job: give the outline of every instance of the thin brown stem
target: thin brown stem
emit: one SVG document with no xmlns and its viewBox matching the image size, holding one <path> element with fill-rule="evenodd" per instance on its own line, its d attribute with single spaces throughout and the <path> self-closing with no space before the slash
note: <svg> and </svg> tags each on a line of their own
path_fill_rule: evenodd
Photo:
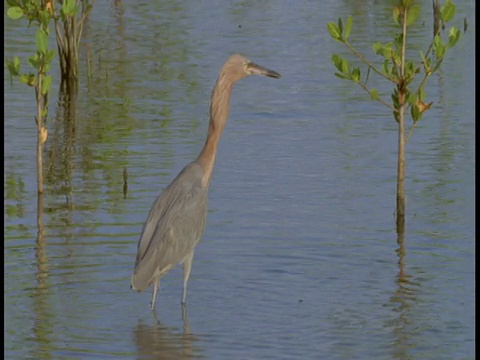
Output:
<svg viewBox="0 0 480 360">
<path fill-rule="evenodd" d="M 407 29 L 407 9 L 405 9 L 403 14 L 402 31 L 403 35 L 402 44 L 402 48 L 400 82 L 398 86 L 398 92 L 400 108 L 399 109 L 398 148 L 397 171 L 397 191 L 396 222 L 397 234 L 403 234 L 405 231 L 405 195 L 404 191 L 405 169 L 405 98 L 406 98 L 404 78 L 405 74 L 406 37 Z"/>
<path fill-rule="evenodd" d="M 389 104 L 379 97 L 378 97 L 375 99 L 390 109 L 395 112 L 398 112 L 398 110 L 394 108 L 391 104 Z M 358 83 L 367 93 L 371 94 L 371 90 L 366 86 L 367 85 L 361 82 L 358 82 Z"/>
<path fill-rule="evenodd" d="M 36 118 L 37 128 L 37 190 L 37 229 L 40 236 L 43 232 L 43 161 L 42 157 L 43 151 L 43 144 L 45 140 L 44 118 L 45 110 L 47 106 L 46 101 L 46 96 L 42 92 L 42 86 L 44 79 L 44 66 L 40 65 L 38 70 L 37 81 L 35 88 L 37 107 L 37 114 Z M 44 54 L 40 57 L 44 60 Z"/>
<path fill-rule="evenodd" d="M 44 101 L 44 97 L 41 92 L 41 89 L 43 81 L 43 73 L 39 72 L 38 75 L 36 91 L 37 103 L 37 165 L 37 190 L 39 194 L 43 193 L 43 176 L 42 155 L 42 151 L 43 145 L 42 141 L 43 123 L 44 123 L 43 119 Z"/>
<path fill-rule="evenodd" d="M 375 68 L 365 57 L 354 48 L 350 45 L 348 41 L 344 41 L 345 45 L 363 62 L 371 69 L 379 75 L 393 83 L 397 83 L 396 79 L 391 78 Z"/>
<path fill-rule="evenodd" d="M 417 123 L 418 122 L 414 122 L 410 127 L 408 133 L 408 134 L 405 140 L 405 144 L 407 144 L 410 138 Z"/>
<path fill-rule="evenodd" d="M 427 79 L 430 75 L 429 73 L 425 72 L 425 74 L 420 83 L 418 87 L 417 88 L 416 94 L 417 93 L 418 93 L 421 88 L 422 88 L 425 83 Z"/>
<path fill-rule="evenodd" d="M 402 40 L 402 49 L 401 68 L 401 73 L 400 75 L 402 79 L 404 78 L 405 74 L 405 66 L 406 48 L 407 20 L 407 13 L 408 13 L 407 9 L 405 9 L 404 14 L 402 33 L 403 33 Z"/>
</svg>

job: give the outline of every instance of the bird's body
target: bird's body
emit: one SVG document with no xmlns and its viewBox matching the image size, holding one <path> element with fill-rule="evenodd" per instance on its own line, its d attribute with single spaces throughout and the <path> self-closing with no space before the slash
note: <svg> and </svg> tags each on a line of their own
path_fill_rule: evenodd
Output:
<svg viewBox="0 0 480 360">
<path fill-rule="evenodd" d="M 195 247 L 202 235 L 205 227 L 207 212 L 207 202 L 209 185 L 214 166 L 218 143 L 228 117 L 230 96 L 233 84 L 245 76 L 256 74 L 279 78 L 279 74 L 255 64 L 239 54 L 233 54 L 222 67 L 213 92 L 210 107 L 210 120 L 208 134 L 204 147 L 196 160 L 186 165 L 173 181 L 166 187 L 153 204 L 143 228 L 138 244 L 137 254 L 134 271 L 131 280 L 131 288 L 137 291 L 141 291 L 154 284 L 151 308 L 154 309 L 156 294 L 160 278 L 177 263 L 182 263 L 184 267 L 184 278 L 182 300 L 183 305 L 186 300 L 186 291 L 192 263 Z"/>
<path fill-rule="evenodd" d="M 139 244 L 135 266 L 136 272 L 132 278 L 132 283 L 137 291 L 141 291 L 148 287 L 155 278 L 164 274 L 176 263 L 183 263 L 185 259 L 193 250 L 204 230 L 207 211 L 207 188 L 202 185 L 201 181 L 203 170 L 195 161 L 185 167 L 155 201 L 145 222 Z M 185 239 L 185 241 L 178 241 L 178 239 Z"/>
</svg>

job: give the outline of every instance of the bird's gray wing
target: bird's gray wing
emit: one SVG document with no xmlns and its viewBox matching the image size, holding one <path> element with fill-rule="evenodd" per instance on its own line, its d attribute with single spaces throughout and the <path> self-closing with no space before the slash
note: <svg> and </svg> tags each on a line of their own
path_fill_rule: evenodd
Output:
<svg viewBox="0 0 480 360">
<path fill-rule="evenodd" d="M 182 171 L 160 195 L 154 202 L 144 226 L 139 240 L 136 264 L 136 269 L 143 264 L 154 264 L 154 270 L 152 265 L 148 266 L 152 272 L 156 269 L 179 262 L 192 251 L 203 232 L 205 224 L 207 211 L 207 194 L 202 184 L 201 178 L 202 172 L 197 163 L 190 163 Z"/>
</svg>

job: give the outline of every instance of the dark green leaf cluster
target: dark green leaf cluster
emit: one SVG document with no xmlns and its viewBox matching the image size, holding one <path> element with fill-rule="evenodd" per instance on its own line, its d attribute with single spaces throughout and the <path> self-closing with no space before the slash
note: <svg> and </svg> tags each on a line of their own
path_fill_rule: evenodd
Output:
<svg viewBox="0 0 480 360">
<path fill-rule="evenodd" d="M 36 0 L 8 0 L 9 8 L 7 12 L 7 16 L 14 20 L 22 18 L 24 16 L 28 19 L 29 25 L 33 22 L 42 27 L 48 31 L 48 25 L 51 19 L 51 15 L 47 8 L 43 6 L 41 1 Z"/>
<path fill-rule="evenodd" d="M 19 76 L 20 82 L 30 86 L 37 86 L 39 76 L 42 77 L 40 92 L 44 95 L 47 93 L 51 85 L 52 80 L 51 76 L 46 76 L 50 68 L 50 64 L 55 56 L 55 50 L 48 50 L 49 24 L 52 17 L 50 12 L 46 6 L 43 6 L 42 2 L 31 0 L 7 0 L 9 7 L 7 14 L 11 19 L 19 19 L 24 16 L 28 19 L 29 24 L 33 23 L 37 24 L 38 28 L 35 38 L 36 40 L 36 53 L 28 58 L 28 62 L 36 71 L 37 75 L 31 72 L 20 74 L 20 62 L 18 57 L 15 57 L 11 60 L 7 60 L 7 66 L 12 76 Z"/>
<path fill-rule="evenodd" d="M 20 62 L 18 57 L 16 56 L 12 59 L 14 60 L 8 60 L 7 58 L 7 67 L 11 75 L 16 76 L 18 76 L 20 72 Z"/>
<path fill-rule="evenodd" d="M 350 72 L 350 67 L 347 60 L 336 54 L 332 56 L 332 60 L 335 66 L 335 67 L 340 71 L 335 73 L 335 76 L 339 77 L 339 78 L 351 80 L 357 83 L 359 82 L 361 77 L 360 70 L 358 67 L 353 67 L 353 68 Z"/>
<path fill-rule="evenodd" d="M 375 54 L 383 58 L 382 65 L 379 69 L 362 55 L 347 41 L 351 32 L 353 23 L 352 17 L 349 15 L 344 28 L 341 18 L 335 23 L 330 21 L 327 25 L 327 29 L 333 39 L 344 44 L 363 62 L 367 65 L 368 72 L 365 79 L 361 79 L 361 70 L 357 67 L 351 67 L 346 59 L 336 54 L 332 55 L 332 61 L 336 69 L 335 76 L 343 79 L 350 80 L 358 84 L 370 94 L 371 99 L 379 101 L 393 110 L 394 116 L 398 122 L 399 108 L 406 105 L 411 107 L 411 115 L 414 122 L 418 121 L 422 116 L 423 112 L 429 109 L 431 105 L 424 102 L 426 97 L 424 89 L 425 81 L 431 74 L 439 69 L 448 49 L 456 45 L 462 34 L 454 26 L 449 30 L 448 43 L 444 42 L 441 36 L 437 34 L 433 39 L 426 53 L 420 52 L 420 61 L 416 61 L 406 58 L 406 34 L 407 28 L 415 23 L 420 15 L 420 6 L 413 0 L 399 0 L 399 4 L 393 9 L 393 20 L 401 29 L 393 41 L 384 43 L 378 42 L 373 43 L 372 48 Z M 371 70 L 392 83 L 395 83 L 395 87 L 391 96 L 391 106 L 381 99 L 376 89 L 367 87 L 368 76 Z M 452 20 L 456 11 L 455 6 L 451 0 L 446 0 L 440 12 L 441 20 L 445 23 Z M 423 71 L 423 76 L 416 90 L 410 89 L 412 81 Z"/>
<path fill-rule="evenodd" d="M 79 10 L 79 8 L 76 4 L 76 0 L 64 0 L 62 4 L 62 6 L 60 12 L 62 19 L 62 21 L 65 21 L 67 17 L 75 17 Z"/>
<path fill-rule="evenodd" d="M 7 60 L 7 66 L 11 76 L 18 76 L 21 83 L 34 87 L 36 91 L 37 97 L 38 114 L 43 119 L 46 117 L 48 104 L 46 97 L 52 83 L 52 77 L 47 74 L 50 68 L 50 64 L 55 56 L 55 50 L 48 50 L 49 27 L 50 22 L 54 15 L 53 4 L 53 0 L 49 1 L 27 0 L 6 0 L 9 7 L 6 14 L 13 19 L 27 18 L 29 27 L 32 23 L 38 26 L 35 36 L 36 46 L 36 50 L 34 54 L 28 58 L 28 62 L 35 70 L 36 72 L 20 73 L 20 62 L 19 58 L 15 56 L 12 60 Z M 43 124 L 38 122 L 38 115 L 34 118 L 37 124 Z M 42 127 L 40 131 L 46 133 L 46 128 Z M 46 134 L 42 141 L 46 141 Z"/>
<path fill-rule="evenodd" d="M 327 28 L 329 32 L 333 39 L 340 42 L 345 42 L 347 41 L 352 29 L 353 21 L 353 20 L 352 16 L 348 16 L 346 24 L 345 29 L 343 27 L 343 23 L 341 18 L 339 18 L 337 24 L 330 22 L 327 24 Z"/>
</svg>

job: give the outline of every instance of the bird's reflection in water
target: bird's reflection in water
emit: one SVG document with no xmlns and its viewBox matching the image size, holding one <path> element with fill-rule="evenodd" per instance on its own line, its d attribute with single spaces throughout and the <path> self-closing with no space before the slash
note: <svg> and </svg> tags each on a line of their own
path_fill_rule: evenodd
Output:
<svg viewBox="0 0 480 360">
<path fill-rule="evenodd" d="M 139 358 L 164 359 L 189 359 L 202 358 L 200 346 L 194 344 L 197 340 L 190 330 L 186 307 L 182 305 L 183 332 L 180 332 L 178 328 L 165 326 L 158 320 L 156 311 L 152 311 L 153 317 L 153 325 L 144 324 L 140 321 L 134 329 L 134 337 L 138 350 Z"/>
</svg>

